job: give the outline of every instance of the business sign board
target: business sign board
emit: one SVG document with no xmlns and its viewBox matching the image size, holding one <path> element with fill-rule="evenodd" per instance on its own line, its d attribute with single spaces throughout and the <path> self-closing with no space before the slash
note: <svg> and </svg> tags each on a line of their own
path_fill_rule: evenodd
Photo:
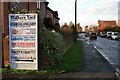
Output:
<svg viewBox="0 0 120 80">
<path fill-rule="evenodd" d="M 37 32 L 38 34 L 37 29 L 38 31 L 37 26 L 37 14 L 9 14 L 9 32 L 10 48 L 10 68 L 21 69 L 37 70 L 38 68 L 38 63 L 37 56 L 38 58 L 37 51 L 38 53 L 37 48 L 38 43 L 37 40 Z"/>
</svg>

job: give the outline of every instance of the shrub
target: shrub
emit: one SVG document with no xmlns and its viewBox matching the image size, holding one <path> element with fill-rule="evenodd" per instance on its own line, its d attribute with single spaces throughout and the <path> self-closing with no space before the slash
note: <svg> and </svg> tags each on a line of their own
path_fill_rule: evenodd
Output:
<svg viewBox="0 0 120 80">
<path fill-rule="evenodd" d="M 60 64 L 61 63 L 64 50 L 65 45 L 63 40 L 63 36 L 59 33 L 57 32 L 53 32 L 50 30 L 40 30 L 39 33 L 40 31 L 39 36 L 39 46 L 41 49 L 43 53 L 41 53 L 47 55 L 49 62 L 51 65 Z"/>
<path fill-rule="evenodd" d="M 60 32 L 60 24 L 58 23 L 56 23 L 54 27 L 54 29 L 56 32 Z"/>
</svg>

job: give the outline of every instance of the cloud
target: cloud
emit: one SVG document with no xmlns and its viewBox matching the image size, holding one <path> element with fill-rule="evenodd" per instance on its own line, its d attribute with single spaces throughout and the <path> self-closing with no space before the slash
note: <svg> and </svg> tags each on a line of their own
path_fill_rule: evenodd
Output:
<svg viewBox="0 0 120 80">
<path fill-rule="evenodd" d="M 49 8 L 50 6 L 53 10 L 57 10 L 59 14 L 60 19 L 60 23 L 65 23 L 65 22 L 69 23 L 69 21 L 74 21 L 75 5 L 75 0 L 68 0 L 70 1 L 66 0 L 54 0 L 53 2 L 49 0 L 50 1 Z M 54 5 L 53 6 L 53 4 L 54 4 Z"/>
<path fill-rule="evenodd" d="M 89 5 L 91 6 L 85 8 L 83 11 L 84 13 L 83 12 L 84 16 L 86 14 L 93 15 L 97 15 L 95 14 L 100 15 L 112 15 L 117 14 L 118 10 L 118 4 L 117 6 L 118 3 L 117 2 L 111 3 L 113 1 L 109 2 L 101 2 L 98 4 L 94 4 L 93 6 Z"/>
<path fill-rule="evenodd" d="M 117 15 L 118 11 L 118 1 L 120 0 L 98 0 L 100 1 L 92 0 L 77 0 L 77 22 L 79 22 L 83 25 L 87 24 L 86 23 L 90 24 L 91 22 L 91 24 L 96 23 L 97 25 L 96 21 L 97 23 L 98 19 L 104 19 L 104 20 L 109 18 L 110 16 L 112 20 L 113 19 L 116 19 L 111 16 Z M 52 9 L 58 11 L 58 12 L 60 19 L 60 23 L 64 23 L 65 22 L 69 23 L 71 20 L 74 24 L 75 16 L 75 0 L 46 0 L 49 1 L 49 5 L 48 6 Z"/>
</svg>

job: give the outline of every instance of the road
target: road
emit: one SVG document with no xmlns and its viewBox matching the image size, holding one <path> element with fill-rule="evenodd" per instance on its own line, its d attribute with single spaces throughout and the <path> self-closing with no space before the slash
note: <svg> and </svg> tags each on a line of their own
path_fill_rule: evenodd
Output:
<svg viewBox="0 0 120 80">
<path fill-rule="evenodd" d="M 102 38 L 98 36 L 97 40 L 89 40 L 89 38 L 88 37 L 84 37 L 84 34 L 80 34 L 78 35 L 82 38 L 80 39 L 85 39 L 86 40 L 88 44 L 92 44 L 102 55 L 106 58 L 113 67 L 114 68 L 117 70 L 120 70 L 120 66 L 119 68 L 120 62 L 120 41 L 112 40 L 106 38 Z"/>
</svg>

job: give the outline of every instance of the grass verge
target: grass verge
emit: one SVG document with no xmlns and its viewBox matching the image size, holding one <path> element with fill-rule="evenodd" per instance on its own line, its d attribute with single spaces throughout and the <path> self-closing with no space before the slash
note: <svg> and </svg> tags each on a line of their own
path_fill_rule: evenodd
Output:
<svg viewBox="0 0 120 80">
<path fill-rule="evenodd" d="M 63 70 L 67 72 L 76 71 L 77 71 L 82 67 L 83 63 L 83 52 L 82 47 L 83 45 L 81 41 L 76 41 L 66 52 L 63 57 L 63 64 L 60 66 L 58 66 L 52 69 L 54 69 Z"/>
<path fill-rule="evenodd" d="M 83 59 L 83 51 L 82 47 L 83 47 L 82 41 L 77 41 L 74 43 L 73 44 L 66 52 L 63 57 L 63 63 L 64 64 L 53 67 L 50 68 L 45 70 L 32 71 L 28 70 L 22 70 L 8 69 L 2 69 L 3 75 L 5 73 L 20 74 L 35 74 L 48 75 L 59 74 L 65 72 L 70 72 L 79 71 L 80 69 L 83 65 L 84 64 Z"/>
</svg>

